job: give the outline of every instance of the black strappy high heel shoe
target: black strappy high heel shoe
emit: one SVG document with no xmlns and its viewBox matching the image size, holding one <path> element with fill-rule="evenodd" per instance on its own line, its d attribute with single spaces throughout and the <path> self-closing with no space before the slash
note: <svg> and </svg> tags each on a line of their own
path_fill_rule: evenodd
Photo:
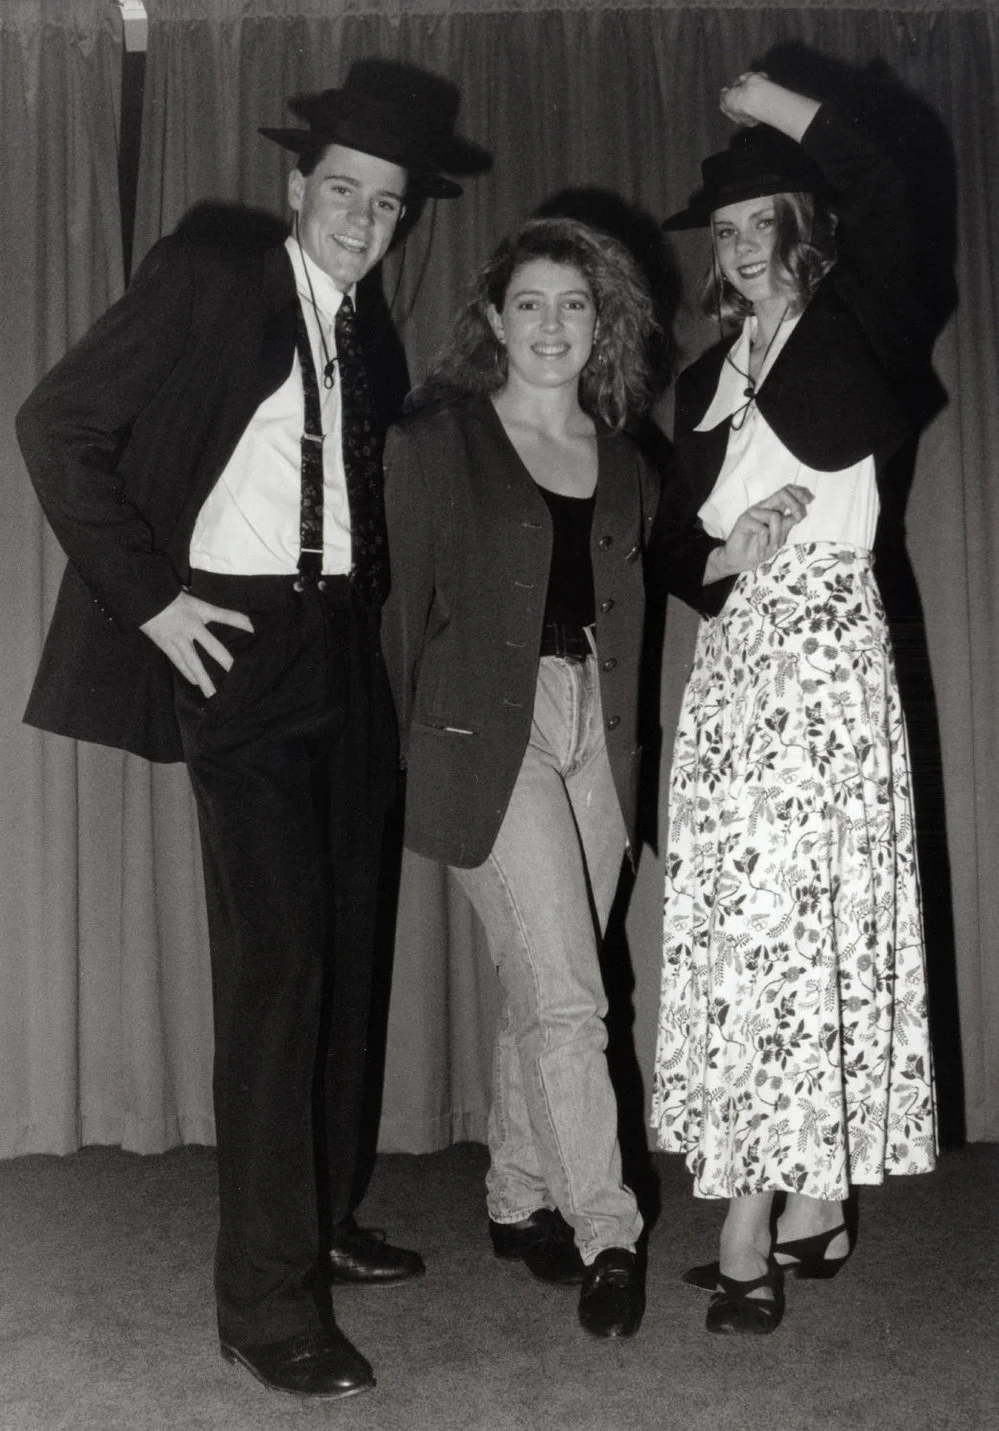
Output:
<svg viewBox="0 0 999 1431">
<path fill-rule="evenodd" d="M 707 1264 L 698 1265 L 691 1268 L 682 1274 L 681 1279 L 685 1284 L 693 1286 L 699 1289 L 714 1292 L 720 1289 L 720 1269 L 718 1259 Z"/>
<path fill-rule="evenodd" d="M 831 1279 L 845 1265 L 851 1254 L 852 1248 L 839 1257 L 825 1257 L 826 1250 L 836 1237 L 847 1231 L 846 1223 L 842 1223 L 834 1229 L 800 1239 L 777 1243 L 774 1247 L 774 1253 L 789 1257 L 794 1260 L 780 1264 L 784 1271 L 800 1279 Z"/>
<path fill-rule="evenodd" d="M 777 1264 L 786 1272 L 800 1279 L 830 1280 L 845 1265 L 852 1253 L 852 1248 L 839 1257 L 825 1257 L 826 1249 L 838 1235 L 849 1230 L 843 1222 L 836 1228 L 804 1238 L 775 1244 L 772 1252 L 790 1257 L 793 1261 Z M 680 1278 L 684 1283 L 706 1291 L 717 1291 L 721 1285 L 719 1262 L 715 1261 L 689 1268 Z"/>
<path fill-rule="evenodd" d="M 784 1311 L 783 1276 L 780 1266 L 771 1260 L 765 1275 L 748 1281 L 739 1281 L 718 1272 L 717 1283 L 720 1289 L 713 1295 L 706 1315 L 705 1326 L 708 1331 L 721 1334 L 747 1334 L 762 1335 L 772 1333 L 781 1322 Z M 773 1292 L 772 1298 L 754 1298 L 748 1294 L 765 1287 Z"/>
</svg>

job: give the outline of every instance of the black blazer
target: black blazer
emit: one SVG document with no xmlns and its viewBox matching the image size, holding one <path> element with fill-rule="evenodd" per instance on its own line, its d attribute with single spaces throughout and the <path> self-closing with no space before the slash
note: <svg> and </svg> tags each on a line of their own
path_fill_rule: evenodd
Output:
<svg viewBox="0 0 999 1431">
<path fill-rule="evenodd" d="M 902 178 L 883 155 L 829 107 L 823 105 L 806 131 L 801 145 L 828 179 L 837 216 L 837 263 L 823 279 L 756 395 L 759 410 L 794 457 L 818 471 L 836 471 L 873 454 L 881 482 L 885 463 L 914 424 L 904 399 L 905 379 L 924 353 L 924 319 L 917 300 L 911 227 Z M 657 538 L 664 542 L 671 589 L 706 616 L 720 612 L 735 578 L 703 585 L 704 564 L 710 551 L 721 543 L 704 532 L 696 513 L 712 490 L 725 455 L 729 428 L 726 422 L 705 433 L 694 431 L 714 396 L 725 355 L 736 339 L 727 339 L 704 354 L 679 377 L 676 397 L 674 479 L 666 490 Z"/>
<path fill-rule="evenodd" d="M 383 648 L 397 704 L 408 773 L 405 842 L 414 851 L 457 867 L 481 864 L 493 846 L 529 740 L 552 544 L 551 514 L 486 397 L 473 397 L 410 418 L 389 432 L 385 461 L 392 588 L 383 616 Z M 609 758 L 630 841 L 634 842 L 638 762 L 638 684 L 644 610 L 643 553 L 657 502 L 658 482 L 629 438 L 603 433 L 598 438 L 599 465 L 591 545 L 596 605 L 596 642 Z"/>
<path fill-rule="evenodd" d="M 293 361 L 296 294 L 291 263 L 284 248 L 213 248 L 168 237 L 151 250 L 126 293 L 39 384 L 18 413 L 17 430 L 24 457 L 44 510 L 69 559 L 26 715 L 27 722 L 58 733 L 125 749 L 160 762 L 183 758 L 173 707 L 173 667 L 138 627 L 172 601 L 188 579 L 188 544 L 197 514 L 259 404 L 287 378 Z"/>
</svg>

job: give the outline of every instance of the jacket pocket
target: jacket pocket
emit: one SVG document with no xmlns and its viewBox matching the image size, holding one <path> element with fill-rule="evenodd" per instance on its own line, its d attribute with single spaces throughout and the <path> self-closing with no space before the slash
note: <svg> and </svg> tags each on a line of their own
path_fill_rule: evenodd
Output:
<svg viewBox="0 0 999 1431">
<path fill-rule="evenodd" d="M 462 737 L 475 737 L 480 734 L 479 730 L 457 720 L 451 723 L 443 719 L 429 719 L 414 718 L 412 725 L 412 734 L 421 734 Z"/>
</svg>

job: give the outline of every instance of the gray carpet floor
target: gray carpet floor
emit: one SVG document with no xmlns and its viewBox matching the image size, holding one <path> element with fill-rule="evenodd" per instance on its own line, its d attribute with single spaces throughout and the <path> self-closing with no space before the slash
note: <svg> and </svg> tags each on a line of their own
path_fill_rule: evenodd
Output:
<svg viewBox="0 0 999 1431">
<path fill-rule="evenodd" d="M 677 1281 L 683 1267 L 713 1255 L 722 1207 L 693 1200 L 679 1159 L 656 1157 L 662 1208 L 649 1242 L 648 1313 L 638 1337 L 625 1344 L 594 1342 L 576 1324 L 574 1291 L 541 1286 L 520 1264 L 498 1263 L 490 1253 L 483 1201 L 484 1149 L 468 1144 L 423 1157 L 380 1158 L 361 1220 L 422 1251 L 429 1271 L 419 1282 L 389 1289 L 339 1289 L 336 1306 L 339 1323 L 375 1365 L 377 1388 L 341 1403 L 310 1404 L 270 1393 L 217 1355 L 210 1276 L 215 1220 L 214 1155 L 198 1147 L 142 1159 L 113 1149 L 89 1149 L 68 1158 L 31 1157 L 0 1164 L 0 1428 L 4 1431 L 198 1431 L 199 1427 L 246 1431 L 328 1424 L 359 1431 L 764 1431 L 829 1431 L 833 1428 L 875 1428 L 879 1431 L 988 1431 L 999 1426 L 996 1208 L 999 1204 L 999 1146 L 977 1145 L 945 1153 L 934 1176 L 891 1180 L 884 1188 L 860 1190 L 858 1251 L 831 1283 L 789 1282 L 786 1320 L 770 1338 L 718 1338 L 702 1330 L 706 1296 Z"/>
</svg>

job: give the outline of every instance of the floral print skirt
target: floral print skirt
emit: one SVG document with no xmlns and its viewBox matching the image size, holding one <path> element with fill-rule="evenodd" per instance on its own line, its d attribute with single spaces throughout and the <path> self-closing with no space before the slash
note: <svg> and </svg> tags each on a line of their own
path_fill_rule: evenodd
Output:
<svg viewBox="0 0 999 1431">
<path fill-rule="evenodd" d="M 721 614 L 702 623 L 676 737 L 671 778 L 664 928 L 664 960 L 652 1118 L 662 1149 L 685 1153 L 698 1197 L 731 1197 L 781 1189 L 830 1200 L 845 1199 L 851 1183 L 880 1183 L 885 1175 L 926 1172 L 935 1164 L 935 1119 L 926 1006 L 925 968 L 906 737 L 887 628 L 868 552 L 839 544 L 813 543 L 783 548 L 771 562 L 739 576 Z"/>
</svg>

